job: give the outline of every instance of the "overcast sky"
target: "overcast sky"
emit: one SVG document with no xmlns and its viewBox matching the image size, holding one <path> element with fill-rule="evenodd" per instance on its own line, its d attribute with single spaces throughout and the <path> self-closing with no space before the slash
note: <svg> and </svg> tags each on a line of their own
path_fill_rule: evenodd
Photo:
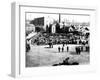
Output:
<svg viewBox="0 0 100 80">
<path fill-rule="evenodd" d="M 78 15 L 61 15 L 61 21 L 67 20 L 71 22 L 73 21 L 76 22 L 90 22 L 90 16 Z M 34 20 L 32 19 L 40 17 L 44 17 L 48 18 L 49 17 L 55 20 L 58 20 L 59 19 L 59 15 L 57 14 L 51 14 L 37 13 L 27 13 L 26 16 L 26 20 Z"/>
</svg>

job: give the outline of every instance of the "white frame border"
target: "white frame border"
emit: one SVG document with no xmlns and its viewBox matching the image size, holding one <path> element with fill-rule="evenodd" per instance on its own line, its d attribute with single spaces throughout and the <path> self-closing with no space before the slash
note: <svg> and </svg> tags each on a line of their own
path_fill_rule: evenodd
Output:
<svg viewBox="0 0 100 80">
<path fill-rule="evenodd" d="M 20 53 L 20 49 L 21 45 L 20 47 L 21 42 L 20 40 L 21 34 L 20 27 L 21 29 L 20 24 L 20 6 L 29 6 L 27 5 L 31 6 L 33 4 L 29 4 L 23 3 L 25 4 L 21 3 L 14 3 L 16 2 L 12 3 L 12 31 L 11 36 L 12 34 L 12 40 L 11 38 L 12 42 L 12 56 L 11 54 L 12 59 L 11 66 L 12 66 L 11 71 L 12 76 L 17 77 L 28 76 L 43 75 L 50 75 L 58 73 L 64 74 L 65 73 L 69 73 L 67 74 L 72 73 L 76 73 L 80 72 L 78 73 L 82 72 L 95 71 L 96 69 L 96 62 L 94 62 L 94 59 L 97 59 L 94 57 L 96 57 L 93 53 L 92 56 L 94 56 L 92 60 L 93 61 L 92 65 L 87 66 L 85 65 L 80 66 L 82 65 L 75 66 L 73 69 L 73 66 L 70 66 L 69 69 L 67 69 L 66 68 L 66 66 L 50 67 L 51 68 L 46 67 L 42 68 L 44 67 L 35 68 L 33 69 L 34 73 L 35 73 L 37 74 L 32 74 L 32 71 L 31 73 L 25 72 L 21 72 L 21 68 L 22 70 L 21 66 L 20 55 L 23 55 Z M 95 28 L 95 21 L 96 9 L 94 8 L 87 9 L 85 8 L 75 8 L 67 6 L 70 8 L 56 7 L 47 7 L 49 8 L 53 8 L 68 9 L 75 9 L 86 10 L 90 10 L 94 11 L 93 14 L 93 19 L 95 19 L 90 21 L 93 22 L 92 25 L 93 27 L 91 29 L 91 33 L 94 34 L 92 37 L 91 35 L 91 40 L 90 42 L 91 46 L 95 45 L 93 44 L 93 40 L 92 40 L 95 35 L 95 30 L 94 26 Z M 95 52 L 93 48 L 93 47 L 91 47 L 92 53 Z M 82 67 L 80 71 L 79 68 L 83 66 L 83 68 Z M 84 70 L 84 68 L 83 70 L 84 66 L 86 68 L 88 68 Z M 34 7 L 38 7 L 40 6 L 36 6 Z M 49 68 L 49 72 L 47 72 L 48 70 Z M 44 9 L 46 7 L 45 5 Z M 41 5 L 40 7 L 42 7 Z M 30 70 L 32 70 L 31 68 Z M 66 70 L 65 72 L 65 68 Z"/>
</svg>

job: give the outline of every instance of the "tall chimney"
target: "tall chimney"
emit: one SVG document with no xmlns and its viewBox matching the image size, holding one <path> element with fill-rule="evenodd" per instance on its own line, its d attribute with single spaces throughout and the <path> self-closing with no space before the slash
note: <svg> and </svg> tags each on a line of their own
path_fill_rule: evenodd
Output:
<svg viewBox="0 0 100 80">
<path fill-rule="evenodd" d="M 59 12 L 59 24 L 61 21 L 61 14 Z"/>
</svg>

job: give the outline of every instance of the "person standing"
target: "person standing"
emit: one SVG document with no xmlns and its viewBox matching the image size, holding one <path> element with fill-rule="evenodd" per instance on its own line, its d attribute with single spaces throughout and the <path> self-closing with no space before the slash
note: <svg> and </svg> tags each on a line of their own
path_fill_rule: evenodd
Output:
<svg viewBox="0 0 100 80">
<path fill-rule="evenodd" d="M 30 45 L 26 43 L 26 52 L 29 52 L 30 48 Z"/>
<path fill-rule="evenodd" d="M 62 47 L 62 53 L 64 51 L 64 47 Z"/>
<path fill-rule="evenodd" d="M 77 46 L 77 54 L 79 55 L 81 51 L 79 46 L 78 48 Z"/>
<path fill-rule="evenodd" d="M 63 42 L 62 44 L 64 48 L 65 44 L 65 43 Z"/>
<path fill-rule="evenodd" d="M 79 56 L 81 52 L 81 48 L 79 46 Z"/>
<path fill-rule="evenodd" d="M 52 45 L 52 49 L 53 47 L 53 43 L 51 43 Z"/>
<path fill-rule="evenodd" d="M 69 47 L 67 45 L 67 53 L 69 51 Z"/>
<path fill-rule="evenodd" d="M 60 52 L 60 45 L 58 48 L 58 52 Z"/>
<path fill-rule="evenodd" d="M 83 51 L 83 46 L 81 46 L 81 51 Z"/>
<path fill-rule="evenodd" d="M 76 54 L 78 54 L 78 47 L 76 47 L 75 50 L 76 50 Z"/>
</svg>

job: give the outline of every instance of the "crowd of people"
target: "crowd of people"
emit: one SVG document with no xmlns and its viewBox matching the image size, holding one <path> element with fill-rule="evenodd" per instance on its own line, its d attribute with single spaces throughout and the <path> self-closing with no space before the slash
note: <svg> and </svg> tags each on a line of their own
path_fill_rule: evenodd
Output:
<svg viewBox="0 0 100 80">
<path fill-rule="evenodd" d="M 45 32 L 40 32 L 42 31 L 38 32 L 37 33 L 34 37 L 33 37 L 29 40 L 31 40 L 31 44 L 34 45 L 39 45 L 37 46 L 42 45 L 49 45 L 50 48 L 53 48 L 53 45 L 63 44 L 63 47 L 62 48 L 58 47 L 58 51 L 61 52 L 62 51 L 63 53 L 64 49 L 64 45 L 67 44 L 65 45 L 69 44 L 82 45 L 84 46 L 87 45 L 89 46 L 89 38 L 90 34 L 89 33 L 85 33 L 78 31 L 77 32 L 74 28 L 76 27 L 72 26 L 70 26 L 74 29 L 72 30 L 74 31 L 68 32 L 67 33 L 63 31 L 63 30 L 67 30 L 62 28 L 62 31 L 61 33 L 59 29 L 57 33 Z M 81 54 L 79 53 L 83 50 L 82 47 L 76 47 L 76 53 L 79 54 Z M 27 50 L 29 50 L 29 46 L 26 42 L 26 46 Z M 86 50 L 89 51 L 89 47 L 86 47 Z M 55 25 L 58 26 L 60 27 L 60 25 Z M 58 30 L 58 27 L 57 28 Z"/>
<path fill-rule="evenodd" d="M 80 45 L 84 45 L 83 46 L 88 45 L 88 46 L 86 46 L 86 51 L 89 51 L 89 40 L 89 35 L 77 35 L 72 33 L 66 34 L 62 33 L 64 34 L 60 33 L 59 34 L 57 33 L 53 34 L 45 33 L 39 33 L 39 35 L 38 33 L 36 37 L 35 35 L 35 37 L 31 39 L 31 44 L 34 45 L 49 45 L 50 48 L 53 48 L 53 44 L 54 45 L 62 44 L 63 46 L 63 47 L 62 48 L 58 47 L 58 49 L 59 53 L 62 49 L 62 53 L 64 51 L 64 47 L 63 49 L 64 46 L 65 45 L 69 44 L 73 44 L 78 45 L 76 44 Z M 76 53 L 79 54 L 81 53 L 79 52 L 83 50 L 82 47 L 76 47 Z M 29 46 L 26 42 L 26 44 L 27 52 L 29 50 Z M 84 38 L 84 40 L 81 39 Z"/>
<path fill-rule="evenodd" d="M 55 33 L 57 34 L 42 33 L 40 34 L 36 37 L 32 38 L 31 42 L 33 46 L 34 45 L 47 45 L 51 43 L 54 45 L 59 44 L 64 44 L 62 43 L 67 44 L 84 44 L 82 45 L 88 44 L 89 39 L 88 41 L 89 35 L 88 37 L 84 35 L 80 36 L 81 35 L 76 35 L 72 33 L 66 34 L 59 34 Z M 80 39 L 84 37 L 85 39 L 84 40 Z"/>
</svg>

